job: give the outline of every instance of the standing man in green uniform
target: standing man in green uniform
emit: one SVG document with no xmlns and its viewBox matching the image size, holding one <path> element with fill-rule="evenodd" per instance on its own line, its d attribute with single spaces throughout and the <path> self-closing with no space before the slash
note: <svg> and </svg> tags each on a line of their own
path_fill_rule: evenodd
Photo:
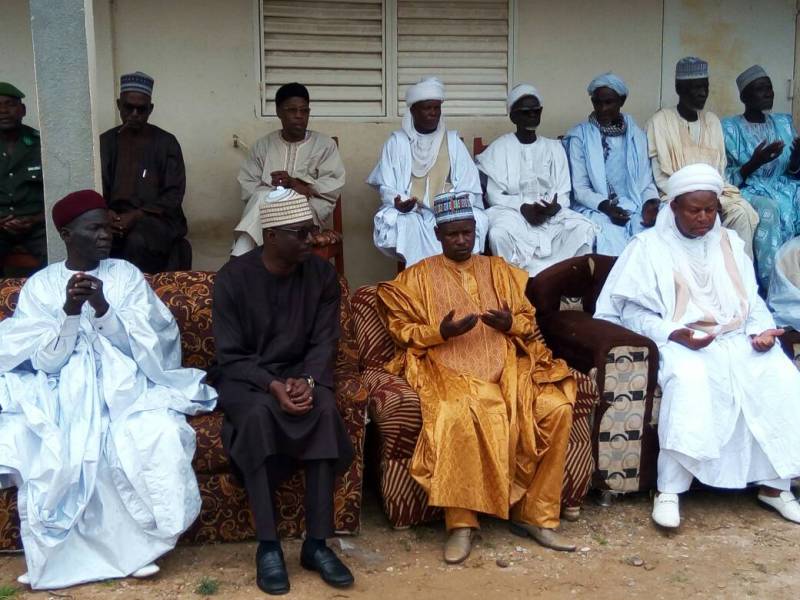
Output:
<svg viewBox="0 0 800 600">
<path fill-rule="evenodd" d="M 0 275 L 4 258 L 14 248 L 20 246 L 39 260 L 40 267 L 45 264 L 46 246 L 40 141 L 38 131 L 21 123 L 27 111 L 22 99 L 26 96 L 18 89 L 8 82 L 0 82 Z"/>
</svg>

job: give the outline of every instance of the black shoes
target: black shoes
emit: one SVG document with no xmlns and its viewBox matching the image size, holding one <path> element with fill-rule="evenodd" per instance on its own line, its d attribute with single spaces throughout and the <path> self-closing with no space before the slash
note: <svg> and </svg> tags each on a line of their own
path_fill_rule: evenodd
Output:
<svg viewBox="0 0 800 600">
<path fill-rule="evenodd" d="M 308 570 L 317 571 L 320 575 L 323 581 L 329 585 L 339 588 L 350 587 L 354 582 L 354 578 L 351 572 L 348 568 L 336 555 L 331 549 L 324 545 L 315 547 L 304 543 L 302 547 L 300 561 L 302 567 Z"/>
<path fill-rule="evenodd" d="M 288 593 L 290 589 L 288 574 L 286 568 L 282 551 L 280 549 L 274 550 L 267 550 L 264 545 L 260 542 L 256 556 L 257 578 L 257 586 L 264 592 L 271 595 L 279 595 Z"/>
</svg>

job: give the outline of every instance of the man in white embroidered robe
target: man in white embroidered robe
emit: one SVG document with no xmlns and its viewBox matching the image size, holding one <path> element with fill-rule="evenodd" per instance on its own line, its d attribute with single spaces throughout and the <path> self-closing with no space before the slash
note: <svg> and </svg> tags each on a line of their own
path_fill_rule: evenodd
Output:
<svg viewBox="0 0 800 600">
<path fill-rule="evenodd" d="M 444 87 L 437 78 L 429 78 L 407 88 L 405 98 L 407 109 L 402 121 L 402 129 L 394 132 L 384 146 L 379 161 L 366 181 L 380 193 L 381 206 L 374 218 L 374 244 L 381 252 L 410 266 L 427 257 L 441 254 L 442 248 L 434 233 L 435 221 L 432 208 L 434 197 L 444 192 L 469 193 L 475 215 L 476 225 L 475 254 L 483 251 L 488 224 L 483 208 L 479 175 L 473 160 L 456 131 L 448 131 L 440 111 L 445 98 Z"/>
<path fill-rule="evenodd" d="M 538 136 L 536 130 L 540 123 L 542 110 L 541 96 L 534 86 L 521 84 L 513 88 L 507 101 L 510 118 L 517 130 L 502 136 L 476 157 L 479 169 L 487 175 L 486 189 L 489 208 L 486 212 L 489 222 L 489 243 L 493 253 L 534 276 L 545 268 L 566 259 L 591 252 L 598 227 L 588 219 L 569 208 L 571 187 L 569 167 L 565 150 L 559 141 Z"/>
<path fill-rule="evenodd" d="M 684 167 L 671 176 L 666 186 L 669 205 L 660 211 L 654 228 L 635 236 L 617 261 L 599 297 L 595 317 L 615 322 L 651 339 L 658 345 L 660 359 L 658 380 L 663 392 L 659 415 L 658 493 L 654 499 L 653 520 L 664 528 L 679 526 L 678 494 L 688 490 L 694 477 L 707 486 L 738 489 L 755 482 L 761 486 L 757 499 L 780 513 L 784 518 L 800 524 L 800 508 L 790 489 L 791 478 L 800 475 L 800 375 L 775 341 L 784 331 L 777 328 L 758 291 L 753 267 L 736 232 L 722 228 L 716 211 L 724 183 L 716 168 L 700 163 Z"/>
<path fill-rule="evenodd" d="M 276 112 L 281 122 L 281 130 L 274 131 L 255 142 L 238 175 L 242 199 L 246 204 L 242 218 L 235 230 L 235 239 L 231 254 L 237 257 L 263 244 L 259 211 L 259 206 L 267 194 L 279 186 L 292 189 L 307 198 L 312 210 L 315 225 L 321 228 L 331 228 L 332 216 L 341 191 L 345 184 L 345 170 L 335 140 L 324 134 L 308 129 L 310 110 L 308 89 L 299 83 L 290 83 L 280 87 L 275 94 Z"/>
<path fill-rule="evenodd" d="M 174 547 L 179 535 L 190 526 L 199 513 L 201 500 L 191 463 L 195 448 L 195 435 L 184 416 L 213 409 L 217 392 L 202 383 L 202 371 L 182 368 L 178 325 L 133 264 L 108 257 L 112 240 L 109 216 L 102 196 L 89 190 L 72 193 L 53 206 L 53 220 L 67 246 L 67 261 L 54 263 L 29 278 L 22 289 L 14 315 L 0 323 L 0 487 L 16 486 L 27 572 L 17 580 L 36 589 L 60 588 L 86 582 L 126 576 L 143 577 L 159 572 L 154 560 Z"/>
</svg>

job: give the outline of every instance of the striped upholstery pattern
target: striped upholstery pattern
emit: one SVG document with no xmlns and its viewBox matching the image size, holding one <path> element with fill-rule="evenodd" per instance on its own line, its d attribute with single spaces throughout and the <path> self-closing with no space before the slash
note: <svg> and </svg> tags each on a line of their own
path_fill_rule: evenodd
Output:
<svg viewBox="0 0 800 600">
<path fill-rule="evenodd" d="M 365 458 L 378 467 L 380 491 L 385 514 L 394 528 L 401 528 L 441 518 L 441 509 L 428 507 L 425 492 L 409 475 L 408 468 L 422 424 L 418 397 L 404 379 L 386 372 L 382 367 L 394 354 L 394 345 L 380 320 L 376 309 L 375 286 L 365 286 L 357 290 L 351 301 L 363 381 L 370 395 L 369 415 L 375 426 L 378 438 L 374 455 Z M 597 389 L 592 378 L 573 370 L 578 383 L 578 395 L 567 453 L 567 463 L 562 493 L 563 506 L 580 507 L 587 492 L 594 468 L 591 441 L 591 416 L 598 399 Z M 538 329 L 536 336 L 541 339 Z"/>
</svg>

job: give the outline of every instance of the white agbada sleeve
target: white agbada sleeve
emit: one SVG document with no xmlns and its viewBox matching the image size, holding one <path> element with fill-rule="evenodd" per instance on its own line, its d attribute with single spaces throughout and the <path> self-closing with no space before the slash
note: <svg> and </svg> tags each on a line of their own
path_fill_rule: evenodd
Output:
<svg viewBox="0 0 800 600">
<path fill-rule="evenodd" d="M 672 332 L 685 326 L 664 318 L 660 315 L 671 314 L 670 305 L 664 301 L 659 286 L 668 285 L 665 295 L 671 292 L 674 298 L 673 274 L 671 269 L 663 277 L 656 273 L 648 257 L 650 250 L 646 239 L 641 239 L 645 234 L 634 237 L 617 260 L 607 278 L 597 302 L 595 318 L 606 320 L 620 325 L 651 339 L 660 347 L 666 344 Z"/>
<path fill-rule="evenodd" d="M 127 334 L 113 307 L 109 306 L 107 311 L 102 317 L 91 316 L 90 320 L 95 330 L 107 339 L 118 349 L 128 356 L 132 356 L 131 349 Z"/>
</svg>

